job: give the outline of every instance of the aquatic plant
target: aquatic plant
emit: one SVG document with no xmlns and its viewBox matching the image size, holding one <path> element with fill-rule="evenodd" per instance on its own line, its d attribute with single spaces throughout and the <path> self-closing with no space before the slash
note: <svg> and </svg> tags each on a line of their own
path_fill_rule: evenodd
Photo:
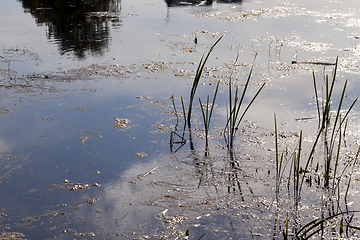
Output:
<svg viewBox="0 0 360 240">
<path fill-rule="evenodd" d="M 316 234 L 320 234 L 323 235 L 327 223 L 331 223 L 331 221 L 336 220 L 337 217 L 342 216 L 349 214 L 352 214 L 352 215 L 346 223 L 345 227 L 348 229 L 353 229 L 360 230 L 360 228 L 355 226 L 351 225 L 351 223 L 353 219 L 353 215 L 355 212 L 356 213 L 360 212 L 360 211 L 344 211 L 346 212 L 342 212 L 335 214 L 334 214 L 328 217 L 321 216 L 321 218 L 316 219 L 306 224 L 296 232 L 295 237 L 297 239 L 309 239 Z M 339 228 L 339 232 L 340 236 L 343 234 L 344 230 L 344 217 L 341 217 L 339 225 L 338 223 Z"/>
<path fill-rule="evenodd" d="M 335 181 L 338 171 L 338 167 L 340 156 L 341 140 L 342 140 L 341 136 L 344 135 L 342 128 L 350 112 L 357 101 L 357 99 L 355 99 L 342 118 L 342 106 L 345 95 L 347 81 L 345 81 L 334 120 L 332 120 L 332 112 L 331 110 L 332 96 L 336 79 L 336 75 L 338 62 L 337 58 L 334 71 L 332 80 L 330 83 L 328 75 L 325 78 L 325 95 L 324 100 L 321 104 L 320 102 L 317 91 L 315 74 L 313 72 L 313 79 L 315 94 L 319 123 L 315 139 L 308 154 L 304 168 L 300 167 L 301 148 L 302 140 L 302 132 L 301 130 L 298 145 L 298 152 L 294 151 L 292 155 L 293 157 L 293 163 L 290 165 L 293 167 L 294 181 L 294 187 L 295 195 L 300 195 L 302 187 L 306 178 L 306 174 L 309 173 L 309 166 L 314 157 L 320 139 L 323 139 L 323 144 L 325 151 L 324 172 L 323 170 L 324 178 L 324 187 L 328 187 L 330 178 L 334 180 L 332 188 L 335 188 Z M 275 129 L 276 164 L 278 164 L 278 159 L 279 155 L 278 150 L 277 129 Z M 334 153 L 335 145 L 337 150 L 334 157 Z M 288 176 L 291 177 L 291 171 Z M 331 168 L 333 172 L 331 175 Z M 317 166 L 316 173 L 318 170 Z"/>
<path fill-rule="evenodd" d="M 228 149 L 232 150 L 233 148 L 234 138 L 241 122 L 249 109 L 265 85 L 265 83 L 261 85 L 261 86 L 242 112 L 240 111 L 244 101 L 251 77 L 254 65 L 253 63 L 240 97 L 239 86 L 236 86 L 234 90 L 232 84 L 232 73 L 229 78 L 229 104 L 227 108 L 227 118 L 224 130 L 224 136 Z M 189 135 L 190 148 L 194 151 L 191 132 L 191 120 L 193 103 L 199 82 L 206 63 L 211 53 L 223 36 L 221 36 L 210 48 L 205 58 L 203 55 L 197 68 L 191 89 L 187 114 L 185 113 L 185 109 L 183 100 L 181 97 L 184 119 L 184 133 L 187 124 Z M 211 119 L 219 86 L 220 81 L 218 81 L 212 102 L 210 103 L 209 95 L 207 96 L 207 100 L 205 104 L 199 99 L 205 129 L 206 147 L 206 152 L 207 154 L 209 130 Z M 179 121 L 173 95 L 171 98 L 177 119 L 177 122 L 175 126 L 176 131 Z M 174 142 L 173 140 L 174 134 L 172 131 L 170 143 L 171 148 Z M 234 65 L 235 65 L 240 55 L 237 55 Z M 257 54 L 256 52 L 254 59 L 255 62 Z M 184 141 L 184 135 L 182 137 Z"/>
<path fill-rule="evenodd" d="M 232 89 L 232 77 L 230 74 L 229 81 L 229 103 L 227 111 L 228 116 L 224 131 L 224 135 L 227 146 L 229 150 L 233 149 L 234 138 L 239 126 L 243 119 L 246 113 L 255 100 L 256 98 L 264 87 L 265 83 L 263 84 L 252 98 L 243 112 L 240 115 L 240 110 L 243 103 L 252 73 L 254 65 L 253 63 L 249 73 L 240 98 L 239 95 L 239 86 L 236 86 L 234 96 L 232 94 L 233 90 Z M 239 55 L 238 54 L 233 65 L 235 65 L 238 59 Z M 255 62 L 257 54 L 256 52 L 254 59 Z"/>
<path fill-rule="evenodd" d="M 173 95 L 170 98 L 172 101 L 176 117 L 177 117 L 177 122 L 175 126 L 174 125 L 175 131 L 172 130 L 170 134 L 170 148 L 172 153 L 174 144 L 180 144 L 180 145 L 174 152 L 174 153 L 180 149 L 180 148 L 186 144 L 185 134 L 186 124 L 186 115 L 184 101 L 182 97 L 179 99 L 181 99 L 182 109 L 182 114 L 184 118 L 184 128 L 182 132 L 182 136 L 179 135 L 176 131 L 177 131 L 177 127 L 179 123 L 179 119 L 178 116 L 179 114 L 176 109 L 175 99 Z M 179 141 L 175 141 L 174 138 L 177 137 L 179 138 Z"/>
<path fill-rule="evenodd" d="M 276 193 L 278 194 L 279 192 L 280 184 L 282 176 L 281 172 L 282 168 L 283 158 L 284 157 L 283 152 L 281 155 L 279 160 L 279 156 L 278 141 L 278 134 L 277 127 L 276 114 L 274 114 L 275 130 L 275 152 L 276 170 Z"/>
<path fill-rule="evenodd" d="M 222 38 L 224 36 L 221 36 L 211 47 L 208 52 L 204 60 L 204 56 L 202 56 L 197 69 L 196 72 L 193 82 L 190 94 L 190 98 L 189 103 L 187 118 L 187 124 L 190 131 L 191 128 L 191 119 L 193 102 L 198 85 L 204 68 L 207 61 L 210 55 L 214 48 Z"/>
<path fill-rule="evenodd" d="M 171 131 L 170 141 L 170 145 L 171 151 L 174 144 L 179 142 L 181 145 L 175 152 L 183 146 L 186 142 L 184 137 L 186 126 L 188 126 L 190 147 L 191 150 L 194 150 L 192 139 L 191 130 L 191 120 L 193 103 L 197 89 L 203 70 L 208 59 L 210 55 L 214 48 L 223 37 L 222 35 L 211 47 L 208 52 L 205 58 L 202 56 L 196 71 L 191 90 L 190 95 L 189 104 L 187 114 L 186 113 L 183 99 L 181 96 L 181 101 L 183 114 L 184 118 L 184 128 L 182 136 L 173 131 Z M 208 134 L 213 107 L 214 107 L 219 84 L 219 81 L 218 83 L 210 110 L 208 110 L 209 106 L 209 95 L 206 104 L 206 112 L 204 109 L 200 97 L 199 100 L 202 111 L 205 128 L 206 140 L 206 146 L 208 146 Z M 177 127 L 179 122 L 173 95 L 171 98 L 176 116 L 177 116 L 177 124 L 175 125 L 175 129 L 177 132 Z M 175 136 L 180 137 L 182 141 L 174 141 L 173 139 Z"/>
<path fill-rule="evenodd" d="M 291 173 L 293 176 L 293 186 L 294 208 L 297 213 L 297 207 L 300 200 L 301 190 L 306 179 L 311 185 L 311 173 L 315 173 L 315 177 L 322 173 L 324 181 L 322 187 L 324 191 L 323 198 L 322 214 L 320 218 L 309 222 L 299 229 L 297 228 L 299 221 L 297 214 L 295 214 L 294 224 L 294 233 L 296 239 L 308 239 L 312 237 L 316 234 L 320 234 L 323 238 L 325 229 L 330 223 L 334 225 L 334 221 L 339 221 L 339 230 L 340 236 L 344 231 L 344 227 L 347 229 L 355 229 L 360 230 L 360 228 L 350 225 L 354 215 L 344 219 L 345 215 L 352 214 L 359 211 L 349 211 L 346 204 L 346 211 L 340 209 L 340 182 L 346 171 L 351 165 L 354 170 L 355 165 L 358 161 L 360 150 L 360 146 L 355 157 L 346 163 L 339 175 L 339 165 L 341 157 L 341 153 L 342 137 L 345 136 L 346 126 L 348 116 L 358 99 L 355 99 L 346 111 L 342 110 L 347 85 L 347 81 L 344 83 L 336 111 L 331 111 L 331 106 L 333 99 L 334 88 L 338 63 L 337 57 L 332 79 L 330 82 L 328 76 L 325 77 L 325 84 L 324 101 L 320 102 L 317 91 L 315 75 L 313 71 L 313 80 L 318 117 L 319 121 L 316 135 L 306 159 L 303 164 L 300 160 L 304 154 L 302 153 L 303 133 L 301 130 L 296 149 L 291 153 L 292 158 L 288 180 L 288 186 L 289 188 Z M 276 175 L 276 190 L 278 195 L 280 182 L 282 176 L 281 172 L 282 168 L 283 155 L 279 156 L 278 136 L 277 129 L 276 116 L 274 116 L 275 124 L 275 153 Z M 316 157 L 315 153 L 319 147 L 318 145 L 322 145 L 324 152 L 324 160 L 323 169 L 320 169 L 318 160 L 315 171 L 312 171 L 309 167 Z M 344 201 L 346 202 L 350 183 L 350 179 L 346 185 Z M 332 206 L 334 200 L 337 200 L 337 209 L 325 206 Z M 333 198 L 337 190 L 337 199 Z M 320 176 L 317 181 L 320 187 Z M 328 216 L 324 216 L 327 211 Z M 349 175 L 351 179 L 352 172 Z M 329 183 L 332 179 L 332 184 Z"/>
<path fill-rule="evenodd" d="M 313 77 L 316 101 L 319 121 L 318 132 L 304 169 L 302 178 L 300 186 L 300 191 L 302 186 L 305 179 L 305 176 L 319 140 L 321 135 L 323 138 L 323 142 L 325 153 L 324 185 L 326 188 L 329 184 L 329 181 L 331 177 L 331 167 L 333 161 L 334 163 L 334 167 L 333 178 L 335 182 L 337 172 L 337 168 L 339 160 L 339 154 L 341 142 L 342 130 L 341 132 L 342 127 L 350 112 L 354 106 L 357 101 L 357 97 L 353 102 L 349 108 L 346 112 L 343 118 L 341 116 L 342 106 L 345 94 L 347 84 L 347 80 L 345 81 L 342 92 L 336 112 L 335 119 L 331 121 L 332 116 L 331 111 L 332 96 L 336 79 L 337 68 L 338 64 L 338 57 L 336 60 L 333 76 L 331 83 L 330 84 L 328 75 L 326 76 L 325 81 L 325 102 L 322 103 L 320 112 L 320 106 L 316 88 L 316 81 L 314 72 Z M 334 160 L 333 157 L 333 151 L 335 146 L 337 146 L 337 153 Z M 328 134 L 331 132 L 331 135 Z"/>
<path fill-rule="evenodd" d="M 218 81 L 217 84 L 214 95 L 212 103 L 209 103 L 209 94 L 207 97 L 207 101 L 205 107 L 205 109 L 203 105 L 200 98 L 199 97 L 199 101 L 202 113 L 204 125 L 205 127 L 206 148 L 206 154 L 208 151 L 208 133 L 209 131 L 211 118 L 214 106 L 215 106 L 215 102 L 218 91 L 220 81 Z M 210 112 L 209 110 L 210 107 Z"/>
</svg>

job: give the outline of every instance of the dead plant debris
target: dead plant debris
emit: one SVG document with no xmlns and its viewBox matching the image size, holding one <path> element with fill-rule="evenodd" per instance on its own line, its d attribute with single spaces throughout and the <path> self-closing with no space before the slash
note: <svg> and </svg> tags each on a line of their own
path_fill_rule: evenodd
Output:
<svg viewBox="0 0 360 240">
<path fill-rule="evenodd" d="M 78 183 L 73 183 L 69 181 L 71 180 L 65 179 L 62 182 L 62 184 L 51 184 L 50 187 L 57 187 L 61 189 L 68 189 L 74 191 L 82 190 L 83 189 L 87 190 L 91 188 L 92 187 L 99 187 L 102 185 L 97 183 L 90 184 Z"/>
</svg>

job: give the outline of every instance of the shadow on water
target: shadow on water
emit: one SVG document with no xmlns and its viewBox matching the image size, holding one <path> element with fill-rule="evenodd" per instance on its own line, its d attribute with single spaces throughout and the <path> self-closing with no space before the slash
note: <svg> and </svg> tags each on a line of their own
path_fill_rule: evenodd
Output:
<svg viewBox="0 0 360 240">
<path fill-rule="evenodd" d="M 108 47 L 110 38 L 110 21 L 115 28 L 121 27 L 121 20 L 119 16 L 121 9 L 121 0 L 88 1 L 73 1 L 69 0 L 55 1 L 48 1 L 46 0 L 40 1 L 20 0 L 25 12 L 29 12 L 36 20 L 37 25 L 41 25 L 45 24 L 47 27 L 47 37 L 49 40 L 54 39 L 59 46 L 59 50 L 62 55 L 71 52 L 80 60 L 85 59 L 87 54 L 102 56 Z"/>
<path fill-rule="evenodd" d="M 183 1 L 179 0 L 165 0 L 165 3 L 166 1 L 168 7 L 184 6 L 195 5 L 203 5 L 207 6 L 211 5 L 215 2 L 220 3 L 240 3 L 243 1 L 241 0 L 187 0 Z"/>
</svg>

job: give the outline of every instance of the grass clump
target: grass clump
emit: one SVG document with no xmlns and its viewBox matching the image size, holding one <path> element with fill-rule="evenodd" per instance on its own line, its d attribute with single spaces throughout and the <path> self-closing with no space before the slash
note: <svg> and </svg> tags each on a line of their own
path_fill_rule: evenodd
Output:
<svg viewBox="0 0 360 240">
<path fill-rule="evenodd" d="M 237 85 L 233 91 L 232 87 L 232 78 L 230 75 L 229 82 L 229 90 L 228 88 L 229 96 L 229 103 L 227 111 L 228 111 L 228 117 L 224 131 L 224 135 L 227 146 L 229 150 L 233 149 L 234 140 L 236 133 L 239 128 L 239 126 L 243 119 L 246 113 L 264 87 L 265 83 L 263 84 L 252 98 L 242 113 L 240 110 L 242 105 L 248 88 L 251 77 L 253 71 L 254 63 L 253 64 L 248 75 L 248 77 L 241 94 L 241 97 L 240 95 L 238 86 Z M 235 65 L 238 59 L 239 55 L 236 56 Z M 234 90 L 234 97 L 232 94 Z M 256 53 L 254 60 L 256 59 Z"/>
<path fill-rule="evenodd" d="M 229 86 L 228 90 L 229 98 L 229 102 L 227 110 L 227 117 L 224 130 L 224 135 L 227 146 L 229 150 L 233 149 L 235 135 L 247 111 L 248 111 L 255 100 L 266 84 L 264 83 L 252 98 L 243 111 L 241 111 L 241 108 L 244 103 L 245 96 L 248 89 L 253 70 L 254 62 L 248 75 L 247 80 L 242 91 L 239 91 L 239 86 L 233 87 L 232 76 L 229 77 Z M 184 104 L 182 97 L 181 98 L 184 120 L 184 133 L 187 125 L 188 128 L 190 147 L 192 151 L 194 149 L 191 132 L 192 131 L 191 122 L 193 108 L 193 104 L 204 67 L 216 45 L 217 45 L 223 36 L 221 36 L 211 47 L 205 57 L 203 55 L 197 68 L 190 92 L 189 103 L 186 114 Z M 208 140 L 211 120 L 219 88 L 220 81 L 218 82 L 211 102 L 208 94 L 205 104 L 199 97 L 199 102 L 201 110 L 204 127 L 206 143 L 205 146 L 205 151 L 207 154 L 208 146 Z M 171 98 L 177 118 L 175 129 L 176 131 L 179 121 L 173 95 Z M 175 135 L 179 137 L 181 136 L 172 131 L 170 143 L 171 147 L 176 142 L 172 139 Z M 184 138 L 184 134 L 183 134 L 180 142 L 183 143 Z M 237 55 L 234 65 L 237 62 L 239 55 Z M 256 53 L 254 60 L 256 59 Z"/>
<path fill-rule="evenodd" d="M 346 125 L 349 114 L 357 101 L 357 98 L 352 102 L 347 110 L 342 110 L 347 84 L 345 80 L 335 112 L 331 110 L 333 101 L 333 97 L 338 63 L 337 57 L 333 75 L 331 81 L 327 75 L 324 82 L 323 102 L 319 100 L 315 75 L 313 72 L 313 80 L 317 110 L 319 122 L 315 138 L 310 148 L 310 153 L 304 154 L 302 150 L 303 146 L 303 134 L 301 130 L 296 149 L 291 153 L 292 158 L 289 171 L 288 184 L 288 190 L 291 181 L 290 179 L 292 174 L 294 205 L 294 212 L 298 212 L 298 207 L 301 200 L 301 192 L 304 186 L 304 182 L 309 182 L 311 187 L 312 178 L 317 179 L 317 187 L 323 189 L 324 193 L 322 197 L 323 203 L 320 207 L 322 214 L 318 219 L 311 221 L 299 228 L 300 216 L 294 213 L 293 226 L 293 232 L 296 239 L 308 239 L 313 237 L 317 234 L 324 239 L 326 229 L 335 224 L 339 226 L 337 233 L 341 235 L 345 232 L 344 228 L 349 229 L 358 229 L 351 224 L 354 214 L 359 211 L 349 211 L 346 204 L 350 181 L 345 186 L 345 209 L 340 208 L 340 181 L 345 175 L 346 170 L 352 165 L 354 170 L 355 165 L 358 161 L 360 149 L 352 160 L 346 163 L 341 173 L 340 170 L 341 150 L 346 129 Z M 279 150 L 276 117 L 274 117 L 275 123 L 275 153 L 276 175 L 276 191 L 279 192 L 281 182 L 283 167 L 283 153 L 280 158 Z M 323 160 L 318 158 L 319 154 L 323 150 Z M 309 168 L 313 164 L 317 164 L 315 169 Z M 352 171 L 347 174 L 351 179 Z M 339 206 L 337 208 L 331 207 L 335 205 Z M 305 160 L 301 159 L 305 156 Z M 337 197 L 334 195 L 338 193 Z"/>
</svg>

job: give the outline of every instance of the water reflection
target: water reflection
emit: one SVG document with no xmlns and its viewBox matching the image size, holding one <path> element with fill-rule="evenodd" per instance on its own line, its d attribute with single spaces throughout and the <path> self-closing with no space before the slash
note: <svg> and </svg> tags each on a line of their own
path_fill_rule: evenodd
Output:
<svg viewBox="0 0 360 240">
<path fill-rule="evenodd" d="M 82 1 L 70 0 L 61 0 L 57 1 L 45 0 L 38 1 L 24 0 L 18 0 L 21 2 L 25 12 L 29 12 L 35 18 L 38 25 L 47 25 L 47 36 L 49 40 L 54 39 L 59 46 L 59 50 L 62 55 L 71 52 L 79 59 L 85 59 L 87 54 L 102 56 L 108 47 L 110 36 L 110 20 L 114 27 L 121 27 L 121 21 L 119 15 L 121 8 L 121 0 L 86 0 Z"/>
<path fill-rule="evenodd" d="M 195 5 L 204 5 L 206 6 L 211 5 L 215 2 L 220 3 L 240 3 L 243 1 L 241 0 L 165 0 L 165 3 L 166 1 L 168 7 L 182 6 Z"/>
</svg>

